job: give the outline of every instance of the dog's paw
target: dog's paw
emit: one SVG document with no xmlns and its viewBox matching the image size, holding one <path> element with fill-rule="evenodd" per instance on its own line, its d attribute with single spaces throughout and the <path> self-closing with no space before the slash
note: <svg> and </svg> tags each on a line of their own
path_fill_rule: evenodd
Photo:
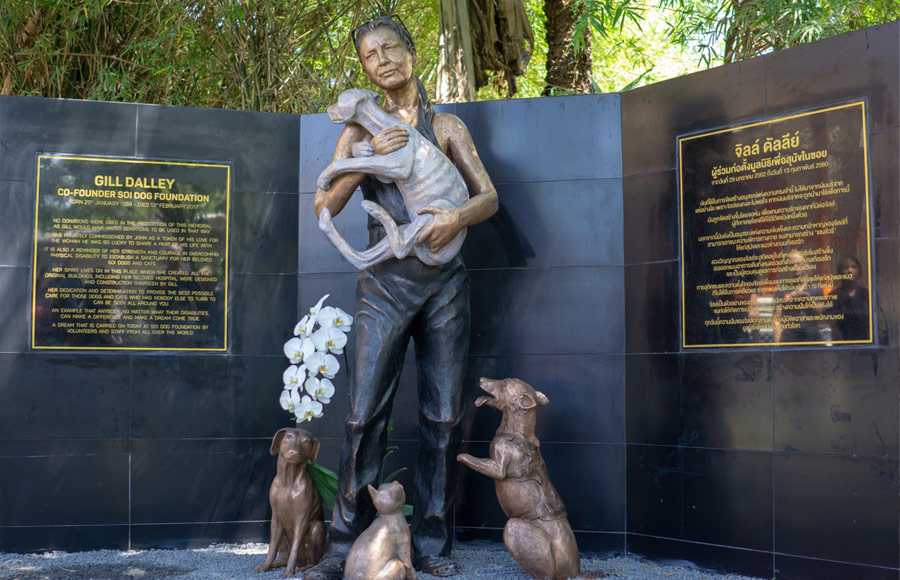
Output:
<svg viewBox="0 0 900 580">
<path fill-rule="evenodd" d="M 265 562 L 252 569 L 254 573 L 259 573 L 266 572 L 270 570 L 270 566 L 266 566 Z"/>
<path fill-rule="evenodd" d="M 369 157 L 373 156 L 375 153 L 374 148 L 371 142 L 365 141 L 359 141 L 361 142 L 354 143 L 351 147 L 352 154 L 354 158 Z"/>
</svg>

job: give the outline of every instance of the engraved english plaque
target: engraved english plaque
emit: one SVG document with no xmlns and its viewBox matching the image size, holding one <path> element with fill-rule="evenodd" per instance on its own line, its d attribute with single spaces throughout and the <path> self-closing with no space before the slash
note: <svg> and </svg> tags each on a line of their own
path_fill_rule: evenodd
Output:
<svg viewBox="0 0 900 580">
<path fill-rule="evenodd" d="M 31 347 L 35 349 L 93 349 L 227 351 L 228 236 L 231 166 L 226 164 L 42 154 L 38 156 L 36 196 Z"/>
</svg>

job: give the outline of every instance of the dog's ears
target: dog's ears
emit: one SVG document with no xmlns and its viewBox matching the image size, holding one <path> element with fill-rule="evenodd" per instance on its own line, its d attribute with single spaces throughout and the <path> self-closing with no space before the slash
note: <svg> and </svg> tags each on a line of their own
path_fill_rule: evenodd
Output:
<svg viewBox="0 0 900 580">
<path fill-rule="evenodd" d="M 545 405 L 549 403 L 549 399 L 542 393 L 538 391 L 534 391 L 534 397 L 527 393 L 523 393 L 519 398 L 519 407 L 524 410 L 530 410 L 536 407 Z"/>
<path fill-rule="evenodd" d="M 288 428 L 283 428 L 274 435 L 270 449 L 270 454 L 274 456 L 278 455 L 280 448 L 282 440 L 286 434 Z"/>
<path fill-rule="evenodd" d="M 313 466 L 315 466 L 320 447 L 320 443 L 317 439 L 313 438 L 311 443 L 313 444 L 309 459 Z"/>
<path fill-rule="evenodd" d="M 369 494 L 373 500 L 374 501 L 376 496 L 377 490 L 370 484 L 368 484 L 367 487 Z"/>
</svg>

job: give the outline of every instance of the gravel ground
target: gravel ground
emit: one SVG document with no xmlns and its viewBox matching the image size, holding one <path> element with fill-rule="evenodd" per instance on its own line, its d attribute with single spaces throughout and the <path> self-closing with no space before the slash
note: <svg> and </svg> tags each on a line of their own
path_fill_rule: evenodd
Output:
<svg viewBox="0 0 900 580">
<path fill-rule="evenodd" d="M 206 549 L 182 550 L 158 550 L 122 552 L 110 550 L 73 553 L 20 554 L 0 553 L 0 580 L 264 580 L 280 578 L 281 570 L 254 575 L 251 570 L 262 561 L 266 552 L 267 544 L 214 544 Z M 602 571 L 608 578 L 634 580 L 757 580 L 731 574 L 723 575 L 702 570 L 685 563 L 681 566 L 658 564 L 628 556 L 605 559 L 584 558 L 582 562 L 582 571 Z M 489 579 L 494 580 L 531 580 L 505 550 L 462 547 L 455 550 L 453 556 L 462 564 L 463 572 L 455 580 Z M 431 580 L 436 577 L 419 573 L 420 580 Z"/>
</svg>

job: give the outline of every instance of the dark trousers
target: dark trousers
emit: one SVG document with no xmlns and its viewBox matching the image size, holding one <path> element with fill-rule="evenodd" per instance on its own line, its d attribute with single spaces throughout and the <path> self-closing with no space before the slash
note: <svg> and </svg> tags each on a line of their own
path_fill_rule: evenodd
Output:
<svg viewBox="0 0 900 580">
<path fill-rule="evenodd" d="M 350 406 L 341 458 L 339 485 L 329 537 L 328 553 L 346 554 L 351 543 L 374 520 L 375 510 L 366 488 L 367 484 L 376 485 L 387 442 L 387 427 L 404 357 L 410 338 L 414 339 L 418 377 L 418 408 L 419 442 L 415 471 L 414 514 L 411 525 L 415 557 L 449 554 L 452 542 L 451 523 L 463 402 L 462 391 L 469 341 L 469 278 L 460 258 L 442 266 L 430 268 L 414 258 L 386 261 L 362 272 L 358 281 L 355 326 L 356 350 L 351 370 Z"/>
</svg>

